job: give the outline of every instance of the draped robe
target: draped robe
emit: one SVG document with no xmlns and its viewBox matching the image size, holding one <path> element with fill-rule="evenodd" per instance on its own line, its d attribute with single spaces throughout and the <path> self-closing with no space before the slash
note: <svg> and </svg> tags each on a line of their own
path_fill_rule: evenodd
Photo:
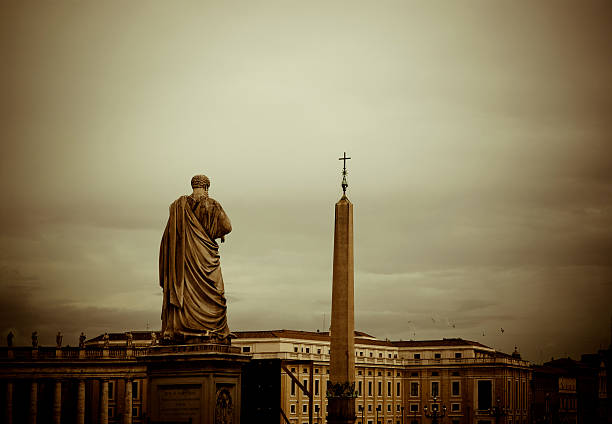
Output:
<svg viewBox="0 0 612 424">
<path fill-rule="evenodd" d="M 207 196 L 197 199 L 190 196 L 182 196 L 170 205 L 169 218 L 161 242 L 159 260 L 160 285 L 163 289 L 162 324 L 162 337 L 171 339 L 202 336 L 215 336 L 223 339 L 229 335 L 226 314 L 226 300 L 224 294 L 224 285 L 220 265 L 219 247 L 215 239 L 220 238 L 231 231 L 231 223 L 220 204 Z"/>
</svg>

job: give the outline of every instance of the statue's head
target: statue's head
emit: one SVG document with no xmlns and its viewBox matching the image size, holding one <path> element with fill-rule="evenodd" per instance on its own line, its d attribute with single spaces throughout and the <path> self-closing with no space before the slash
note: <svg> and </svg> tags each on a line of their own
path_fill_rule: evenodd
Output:
<svg viewBox="0 0 612 424">
<path fill-rule="evenodd" d="M 191 181 L 191 185 L 193 189 L 198 188 L 203 188 L 206 190 L 208 189 L 210 185 L 210 181 L 208 177 L 204 175 L 196 175 L 192 177 Z"/>
</svg>

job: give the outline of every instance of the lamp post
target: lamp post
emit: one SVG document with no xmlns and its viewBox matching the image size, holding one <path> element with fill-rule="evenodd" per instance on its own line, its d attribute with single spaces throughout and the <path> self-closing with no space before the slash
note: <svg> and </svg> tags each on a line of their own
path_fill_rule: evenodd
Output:
<svg viewBox="0 0 612 424">
<path fill-rule="evenodd" d="M 404 424 L 404 408 L 405 410 L 404 406 L 401 406 L 401 420 L 402 424 Z"/>
<path fill-rule="evenodd" d="M 365 410 L 363 405 L 359 405 L 359 407 L 358 408 L 361 413 L 361 424 L 365 424 L 364 417 L 364 410 Z"/>
<path fill-rule="evenodd" d="M 495 417 L 495 422 L 497 423 L 499 422 L 499 418 L 503 417 L 507 415 L 507 410 L 505 407 L 501 407 L 501 402 L 500 398 L 496 398 L 496 405 L 493 407 L 489 409 L 489 415 L 493 417 Z"/>
<path fill-rule="evenodd" d="M 424 407 L 424 414 L 427 418 L 431 418 L 432 420 L 432 424 L 437 424 L 440 422 L 437 420 L 444 418 L 446 414 L 446 407 L 447 406 L 443 405 L 441 411 L 439 407 L 430 411 L 429 412 L 428 408 L 426 404 Z M 437 401 L 437 397 L 435 395 L 433 399 L 435 405 Z"/>
</svg>

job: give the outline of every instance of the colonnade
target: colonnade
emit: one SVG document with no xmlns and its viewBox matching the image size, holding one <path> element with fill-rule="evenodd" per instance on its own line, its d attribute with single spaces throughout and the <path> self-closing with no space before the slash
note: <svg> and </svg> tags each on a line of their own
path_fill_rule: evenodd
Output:
<svg viewBox="0 0 612 424">
<path fill-rule="evenodd" d="M 108 424 L 109 394 L 109 379 L 103 378 L 99 380 L 100 386 L 99 424 Z M 30 384 L 30 392 L 28 420 L 29 424 L 37 424 L 38 414 L 38 388 L 39 384 L 37 380 L 32 380 Z M 76 414 L 77 418 L 77 424 L 84 424 L 86 409 L 85 405 L 86 391 L 86 379 L 79 379 L 78 382 Z M 61 424 L 62 404 L 62 380 L 56 380 L 54 383 L 53 398 L 53 409 L 52 411 L 54 424 Z M 132 424 L 132 379 L 125 378 L 125 383 L 123 424 Z M 14 389 L 15 385 L 13 381 L 6 382 L 6 401 L 4 422 L 7 424 L 18 424 L 13 421 L 14 401 Z"/>
</svg>

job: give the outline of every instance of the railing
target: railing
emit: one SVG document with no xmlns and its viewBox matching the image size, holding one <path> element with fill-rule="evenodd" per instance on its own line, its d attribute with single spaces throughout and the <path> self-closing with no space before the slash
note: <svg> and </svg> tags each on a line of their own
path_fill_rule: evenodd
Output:
<svg viewBox="0 0 612 424">
<path fill-rule="evenodd" d="M 230 353 L 235 354 L 241 351 L 239 347 L 219 344 L 196 344 L 192 345 L 142 346 L 112 346 L 108 347 L 98 346 L 87 346 L 83 348 L 75 347 L 63 347 L 59 348 L 51 347 L 40 347 L 36 348 L 26 347 L 0 347 L 0 360 L 29 361 L 48 360 L 134 360 L 141 357 L 158 354 L 185 354 L 204 353 L 208 352 L 215 353 Z"/>
</svg>

